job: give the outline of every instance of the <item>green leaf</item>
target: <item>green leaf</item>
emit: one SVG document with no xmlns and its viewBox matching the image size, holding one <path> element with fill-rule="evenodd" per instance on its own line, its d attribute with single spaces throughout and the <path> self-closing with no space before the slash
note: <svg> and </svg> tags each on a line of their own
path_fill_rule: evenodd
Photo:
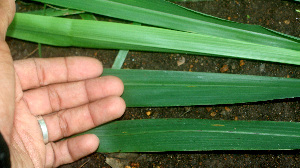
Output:
<svg viewBox="0 0 300 168">
<path fill-rule="evenodd" d="M 81 16 L 80 17 L 84 20 L 92 20 L 97 21 L 97 19 L 93 14 L 89 13 L 83 13 L 79 15 Z"/>
<path fill-rule="evenodd" d="M 114 62 L 112 66 L 112 69 L 121 69 L 122 66 L 126 58 L 129 51 L 127 50 L 120 50 L 117 56 L 116 57 Z"/>
<path fill-rule="evenodd" d="M 119 50 L 119 52 L 115 59 L 115 60 L 112 66 L 112 69 L 121 69 L 124 62 L 128 54 L 129 50 Z M 138 23 L 135 22 L 132 24 L 136 25 L 140 25 L 142 24 Z"/>
<path fill-rule="evenodd" d="M 138 0 L 140 1 L 132 0 L 87 0 L 83 1 L 79 0 L 34 0 L 40 2 L 53 4 L 59 6 L 81 10 L 108 16 L 137 22 L 155 26 L 184 31 L 198 33 L 205 35 L 207 35 L 229 39 L 254 43 L 291 49 L 300 51 L 300 40 L 299 38 L 283 34 L 275 31 L 269 30 L 260 26 L 242 24 L 221 19 L 197 12 L 163 0 Z"/>
<path fill-rule="evenodd" d="M 119 50 L 119 52 L 115 59 L 115 60 L 112 66 L 112 69 L 121 69 L 122 66 L 124 62 L 129 51 L 127 50 Z M 89 13 L 82 13 L 84 14 L 80 14 L 80 17 L 84 20 L 97 20 L 95 16 L 93 14 Z"/>
<path fill-rule="evenodd" d="M 262 101 L 276 99 L 291 98 L 300 96 L 300 79 L 294 79 L 244 75 L 224 74 L 213 73 L 191 72 L 169 71 L 137 70 L 121 70 L 105 69 L 103 75 L 111 75 L 119 77 L 124 82 L 125 90 L 123 96 L 126 103 L 127 107 L 142 107 L 175 106 L 204 105 L 225 104 L 229 104 L 251 102 Z"/>
<path fill-rule="evenodd" d="M 13 22 L 10 26 L 7 32 L 8 36 L 29 41 L 58 46 L 72 46 L 94 48 L 114 49 L 133 50 L 164 52 L 199 54 L 230 57 L 246 59 L 252 59 L 277 62 L 300 65 L 300 51 L 270 46 L 262 45 L 246 42 L 199 34 L 150 27 L 116 23 L 95 21 L 70 19 L 51 17 L 17 13 Z"/>
<path fill-rule="evenodd" d="M 146 120 L 129 120 L 112 122 L 102 126 L 97 127 L 85 133 L 98 135 L 100 141 L 100 145 L 97 152 L 153 152 L 176 151 L 196 151 L 219 150 L 279 150 L 300 149 L 300 123 L 294 122 L 281 122 L 259 121 L 225 121 L 211 120 L 189 119 L 150 119 Z"/>
<path fill-rule="evenodd" d="M 78 14 L 84 13 L 84 11 L 75 10 L 67 9 L 63 9 L 59 10 L 57 9 L 49 8 L 47 9 L 39 10 L 26 12 L 26 14 L 45 15 L 43 16 L 64 16 Z"/>
</svg>

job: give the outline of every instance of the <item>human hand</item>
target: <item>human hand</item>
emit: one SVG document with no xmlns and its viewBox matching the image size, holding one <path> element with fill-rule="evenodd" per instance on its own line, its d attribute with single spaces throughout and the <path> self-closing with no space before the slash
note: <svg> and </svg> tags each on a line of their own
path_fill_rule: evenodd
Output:
<svg viewBox="0 0 300 168">
<path fill-rule="evenodd" d="M 19 163 L 19 161 L 27 161 L 35 167 L 56 167 L 60 165 L 72 162 L 95 151 L 99 144 L 99 139 L 94 135 L 85 135 L 56 142 L 58 140 L 84 131 L 117 118 L 121 116 L 125 109 L 125 102 L 119 97 L 123 91 L 123 84 L 118 78 L 109 76 L 97 78 L 102 72 L 102 67 L 99 62 L 91 58 L 75 57 L 69 57 L 67 58 L 37 59 L 30 59 L 15 62 L 16 81 L 15 110 L 14 123 L 11 135 L 11 140 L 9 145 L 11 153 L 11 158 L 17 158 L 17 162 L 12 160 L 12 163 Z M 45 145 L 41 131 L 36 116 L 43 115 L 49 134 L 49 143 Z M 26 167 L 32 167 L 32 165 Z"/>
<path fill-rule="evenodd" d="M 101 74 L 103 69 L 101 63 L 92 58 L 76 57 L 22 60 L 13 62 L 7 45 L 4 40 L 6 29 L 12 18 L 7 16 L 13 16 L 14 1 L 0 1 L 0 91 L 0 130 L 9 147 L 11 159 L 12 167 L 56 167 L 60 165 L 72 162 L 95 151 L 99 144 L 98 138 L 94 135 L 87 134 L 59 141 L 61 139 L 84 131 L 117 118 L 121 116 L 125 109 L 125 102 L 119 97 L 123 91 L 123 84 L 120 79 L 110 76 L 98 78 Z M 49 139 L 49 143 L 44 143 L 42 132 L 36 117 L 40 115 L 43 116 L 48 130 Z M 8 9 L 9 6 L 12 10 L 5 10 L 9 13 L 1 13 L 2 9 Z"/>
</svg>

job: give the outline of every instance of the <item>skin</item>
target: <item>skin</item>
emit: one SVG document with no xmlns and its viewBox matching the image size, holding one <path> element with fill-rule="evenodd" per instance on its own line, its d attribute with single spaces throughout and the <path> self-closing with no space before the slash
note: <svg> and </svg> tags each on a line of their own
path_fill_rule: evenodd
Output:
<svg viewBox="0 0 300 168">
<path fill-rule="evenodd" d="M 125 110 L 125 101 L 119 97 L 123 92 L 124 87 L 121 80 L 113 76 L 99 77 L 102 73 L 103 68 L 101 63 L 95 59 L 84 57 L 51 58 L 45 59 L 30 59 L 17 61 L 13 61 L 10 52 L 9 48 L 5 41 L 5 37 L 6 31 L 13 18 L 15 11 L 15 0 L 0 0 L 0 106 L 0 131 L 9 146 L 11 158 L 12 167 L 54 167 L 73 162 L 81 158 L 94 152 L 99 147 L 99 139 L 94 135 L 84 135 L 59 141 L 61 139 L 87 130 L 122 116 Z M 36 118 L 39 115 L 43 116 L 47 126 L 49 135 L 49 143 L 44 144 L 40 127 Z"/>
</svg>

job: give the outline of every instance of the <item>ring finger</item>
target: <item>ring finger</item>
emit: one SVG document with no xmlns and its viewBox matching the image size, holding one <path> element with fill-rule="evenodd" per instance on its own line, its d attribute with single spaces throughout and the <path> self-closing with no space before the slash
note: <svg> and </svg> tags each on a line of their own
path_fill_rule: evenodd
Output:
<svg viewBox="0 0 300 168">
<path fill-rule="evenodd" d="M 65 137 L 71 136 L 71 135 L 85 131 L 107 122 L 113 120 L 122 116 L 125 110 L 125 103 L 123 99 L 119 97 L 115 96 L 112 96 L 78 107 L 60 111 L 56 113 L 54 113 L 44 116 L 44 118 L 48 131 L 49 141 L 56 141 Z"/>
</svg>

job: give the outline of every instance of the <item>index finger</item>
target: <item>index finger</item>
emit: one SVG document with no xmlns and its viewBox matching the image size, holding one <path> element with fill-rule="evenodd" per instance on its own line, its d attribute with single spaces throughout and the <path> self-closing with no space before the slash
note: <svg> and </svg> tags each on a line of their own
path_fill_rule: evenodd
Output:
<svg viewBox="0 0 300 168">
<path fill-rule="evenodd" d="M 25 90 L 36 88 L 52 84 L 69 82 L 83 80 L 97 77 L 101 75 L 103 71 L 102 64 L 96 59 L 88 57 L 58 57 L 56 58 L 34 58 L 23 60 L 15 61 L 14 65 L 16 73 L 21 85 L 22 89 Z"/>
</svg>

